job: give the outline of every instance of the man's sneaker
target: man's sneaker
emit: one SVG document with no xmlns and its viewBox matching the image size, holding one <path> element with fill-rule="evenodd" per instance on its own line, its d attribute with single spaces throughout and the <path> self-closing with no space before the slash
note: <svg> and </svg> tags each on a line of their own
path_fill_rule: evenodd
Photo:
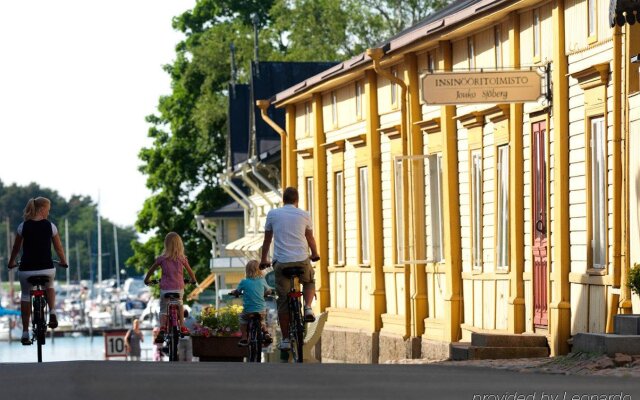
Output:
<svg viewBox="0 0 640 400">
<path fill-rule="evenodd" d="M 155 340 L 155 343 L 159 343 L 160 344 L 164 342 L 165 334 L 165 332 L 161 330 L 158 334 Z"/>
<path fill-rule="evenodd" d="M 312 309 L 310 308 L 312 307 L 306 307 L 305 305 L 304 310 L 304 322 L 313 322 L 315 321 L 315 317 Z"/>
<path fill-rule="evenodd" d="M 288 351 L 292 348 L 291 347 L 289 339 L 283 339 L 280 344 L 279 346 L 280 350 Z"/>
<path fill-rule="evenodd" d="M 58 327 L 58 323 L 57 318 L 55 314 L 51 314 L 50 313 L 48 326 L 52 329 L 54 329 Z"/>
</svg>

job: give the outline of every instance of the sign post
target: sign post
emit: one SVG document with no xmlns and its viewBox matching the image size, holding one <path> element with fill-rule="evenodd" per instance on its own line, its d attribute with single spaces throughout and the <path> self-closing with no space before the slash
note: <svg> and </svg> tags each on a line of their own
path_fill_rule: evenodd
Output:
<svg viewBox="0 0 640 400">
<path fill-rule="evenodd" d="M 116 330 L 104 330 L 105 355 L 105 359 L 109 359 L 115 357 L 127 357 L 125 346 L 125 338 L 127 330 L 118 329 Z"/>
<path fill-rule="evenodd" d="M 423 99 L 429 105 L 447 105 L 485 103 L 517 103 L 537 101 L 541 96 L 542 91 L 541 82 L 541 76 L 535 71 L 524 70 L 524 71 L 459 72 L 448 72 L 427 74 L 422 76 Z"/>
</svg>

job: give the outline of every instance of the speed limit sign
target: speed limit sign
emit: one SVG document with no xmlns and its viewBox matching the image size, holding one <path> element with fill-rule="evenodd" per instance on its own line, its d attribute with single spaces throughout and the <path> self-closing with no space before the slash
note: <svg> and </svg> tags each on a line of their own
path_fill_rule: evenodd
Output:
<svg viewBox="0 0 640 400">
<path fill-rule="evenodd" d="M 108 359 L 112 357 L 126 357 L 125 342 L 126 330 L 110 330 L 108 331 L 104 331 L 105 349 L 105 358 Z"/>
</svg>

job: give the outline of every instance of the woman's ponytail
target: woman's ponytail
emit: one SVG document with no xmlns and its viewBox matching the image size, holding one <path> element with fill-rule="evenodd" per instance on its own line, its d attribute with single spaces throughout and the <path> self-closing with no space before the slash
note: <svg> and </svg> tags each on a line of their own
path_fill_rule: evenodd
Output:
<svg viewBox="0 0 640 400">
<path fill-rule="evenodd" d="M 24 221 L 30 220 L 35 218 L 40 210 L 46 206 L 50 204 L 50 200 L 44 197 L 39 197 L 35 198 L 31 198 L 28 202 L 23 212 L 23 217 Z"/>
</svg>

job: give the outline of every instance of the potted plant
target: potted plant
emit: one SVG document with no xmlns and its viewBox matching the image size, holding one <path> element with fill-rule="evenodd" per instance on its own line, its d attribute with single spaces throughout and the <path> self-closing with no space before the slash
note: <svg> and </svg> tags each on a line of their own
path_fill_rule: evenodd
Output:
<svg viewBox="0 0 640 400">
<path fill-rule="evenodd" d="M 630 289 L 635 296 L 632 296 L 632 304 L 634 314 L 640 313 L 640 307 L 638 307 L 639 302 L 638 296 L 640 296 L 640 263 L 635 263 L 633 267 L 630 268 L 628 280 L 627 284 Z"/>
<path fill-rule="evenodd" d="M 237 344 L 241 335 L 239 327 L 239 315 L 242 311 L 242 307 L 237 305 L 219 308 L 218 310 L 211 306 L 205 307 L 197 318 L 198 322 L 198 326 L 191 334 L 193 346 L 193 355 L 199 357 L 200 361 L 242 361 L 247 354 L 247 347 L 238 347 Z"/>
</svg>

